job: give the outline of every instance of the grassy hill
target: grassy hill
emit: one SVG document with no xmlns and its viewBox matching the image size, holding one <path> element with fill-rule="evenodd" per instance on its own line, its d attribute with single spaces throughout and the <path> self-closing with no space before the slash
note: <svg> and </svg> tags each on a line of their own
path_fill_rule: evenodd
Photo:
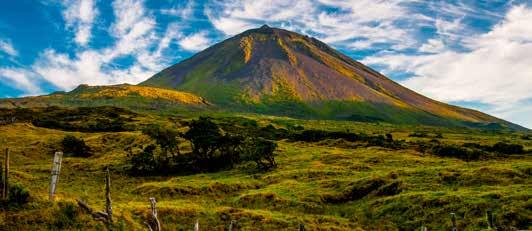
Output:
<svg viewBox="0 0 532 231">
<path fill-rule="evenodd" d="M 315 142 L 293 140 L 289 138 L 277 140 L 276 159 L 278 167 L 270 171 L 257 171 L 248 163 L 242 163 L 229 170 L 207 173 L 159 176 L 132 176 L 128 174 L 127 148 L 153 142 L 139 131 L 147 125 L 154 123 L 184 131 L 188 129 L 187 124 L 195 115 L 176 114 L 171 116 L 137 113 L 106 108 L 90 111 L 55 108 L 58 121 L 67 121 L 75 126 L 70 129 L 36 126 L 32 121 L 50 114 L 33 112 L 34 117 L 0 126 L 0 147 L 11 149 L 11 182 L 19 182 L 30 191 L 30 203 L 17 207 L 11 207 L 0 216 L 0 230 L 102 230 L 105 226 L 92 218 L 77 207 L 75 199 L 80 198 L 99 210 L 104 209 L 104 168 L 110 167 L 112 174 L 111 194 L 117 230 L 144 230 L 149 208 L 148 197 L 156 197 L 163 230 L 191 230 L 198 219 L 201 230 L 223 230 L 235 219 L 237 230 L 296 230 L 301 222 L 309 230 L 413 230 L 425 226 L 432 230 L 451 230 L 450 212 L 456 213 L 459 230 L 487 230 L 486 211 L 493 211 L 497 224 L 501 227 L 532 228 L 531 191 L 532 155 L 528 154 L 505 154 L 485 153 L 480 159 L 468 161 L 460 157 L 444 157 L 418 150 L 424 144 L 460 145 L 468 143 L 490 146 L 500 141 L 523 145 L 526 150 L 532 150 L 532 141 L 523 133 L 443 128 L 433 127 L 318 120 L 299 120 L 282 117 L 243 114 L 239 115 L 217 113 L 209 115 L 228 132 L 243 130 L 255 125 L 260 128 L 271 126 L 293 133 L 315 130 L 382 135 L 391 134 L 394 140 L 404 142 L 404 146 L 393 148 L 342 139 L 321 139 Z M 55 204 L 48 201 L 48 188 L 53 152 L 61 148 L 61 141 L 66 134 L 84 139 L 93 152 L 91 157 L 64 157 Z M 120 132 L 80 132 L 76 121 L 91 121 L 108 116 L 111 109 L 112 118 L 120 117 L 127 121 L 128 129 Z M 180 147 L 183 154 L 191 151 L 190 143 L 181 139 Z M 14 111 L 4 110 L 1 117 L 7 117 Z M 70 117 L 60 116 L 68 112 Z"/>
<path fill-rule="evenodd" d="M 75 89 L 69 92 L 57 92 L 49 95 L 10 99 L 0 99 L 0 108 L 9 108 L 26 107 L 24 108 L 55 106 L 86 107 L 95 106 L 114 106 L 141 111 L 176 110 L 197 110 L 204 109 L 212 105 L 203 98 L 190 93 L 158 88 L 120 84 L 122 85 L 102 86 L 95 86 L 81 85 Z"/>
</svg>

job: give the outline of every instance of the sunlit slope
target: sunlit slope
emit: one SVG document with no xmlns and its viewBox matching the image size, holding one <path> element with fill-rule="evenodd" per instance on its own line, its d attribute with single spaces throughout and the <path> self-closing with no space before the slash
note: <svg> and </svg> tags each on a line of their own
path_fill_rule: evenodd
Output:
<svg viewBox="0 0 532 231">
<path fill-rule="evenodd" d="M 398 84 L 368 67 L 344 55 L 316 39 L 285 30 L 264 26 L 260 28 L 249 30 L 217 44 L 187 59 L 164 70 L 140 85 L 175 89 L 189 92 L 199 95 L 216 104 L 230 106 L 227 108 L 263 113 L 288 115 L 300 117 L 312 117 L 355 120 L 362 121 L 382 121 L 399 123 L 464 126 L 487 126 L 520 128 L 520 127 L 480 112 L 445 104 L 425 97 Z"/>
<path fill-rule="evenodd" d="M 44 96 L 28 97 L 16 99 L 6 99 L 0 100 L 0 107 L 6 108 L 19 107 L 34 107 L 55 105 L 64 106 L 100 106 L 107 105 L 138 109 L 184 107 L 206 107 L 210 105 L 206 100 L 193 94 L 189 93 L 172 90 L 150 87 L 146 87 L 123 84 L 122 85 L 106 86 L 95 86 L 81 85 L 70 92 L 65 93 L 59 92 Z"/>
</svg>

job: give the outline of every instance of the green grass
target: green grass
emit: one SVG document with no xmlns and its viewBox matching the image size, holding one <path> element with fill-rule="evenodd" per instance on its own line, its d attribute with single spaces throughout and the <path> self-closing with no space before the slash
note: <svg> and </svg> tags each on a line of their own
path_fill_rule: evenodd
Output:
<svg viewBox="0 0 532 231">
<path fill-rule="evenodd" d="M 280 141 L 276 154 L 279 167 L 269 172 L 256 172 L 251 164 L 243 164 L 232 170 L 183 176 L 132 177 L 125 173 L 126 146 L 146 142 L 139 131 L 111 133 L 89 133 L 69 132 L 35 127 L 26 123 L 0 126 L 0 147 L 10 147 L 12 180 L 20 182 L 30 190 L 33 201 L 24 207 L 7 211 L 0 218 L 0 230 L 13 230 L 104 229 L 103 225 L 77 209 L 71 219 L 67 207 L 77 198 L 81 198 L 99 210 L 104 210 L 104 168 L 110 165 L 112 173 L 112 198 L 117 229 L 130 230 L 144 230 L 143 222 L 149 211 L 148 197 L 157 197 L 160 217 L 164 230 L 191 230 L 197 219 L 202 230 L 223 230 L 232 220 L 236 220 L 239 230 L 295 230 L 303 222 L 308 230 L 414 230 L 425 224 L 431 230 L 450 230 L 450 212 L 456 212 L 459 230 L 487 230 L 486 210 L 493 210 L 499 223 L 524 229 L 531 229 L 532 211 L 531 190 L 532 156 L 528 154 L 468 162 L 453 158 L 444 158 L 420 153 L 409 149 L 399 150 L 351 145 L 347 142 L 328 140 L 315 143 Z M 521 144 L 531 150 L 532 141 L 520 139 L 521 133 L 485 131 L 466 129 L 321 120 L 298 120 L 280 117 L 243 114 L 247 118 L 257 120 L 260 126 L 271 124 L 277 127 L 301 125 L 308 129 L 360 132 L 371 134 L 392 133 L 395 139 L 428 141 L 432 138 L 408 137 L 413 131 L 424 131 L 431 134 L 442 133 L 443 137 L 440 142 L 455 144 L 470 142 L 493 144 L 502 140 Z M 51 165 L 53 154 L 65 134 L 72 134 L 83 138 L 94 151 L 94 156 L 89 158 L 64 157 L 55 204 L 47 201 Z M 398 194 L 383 196 L 373 192 L 358 199 L 341 203 L 328 203 L 324 197 L 344 194 L 364 180 L 377 178 L 388 182 L 400 181 L 402 190 Z M 175 126 L 171 119 L 188 120 L 197 114 L 139 115 L 137 124 L 158 123 Z M 230 114 L 214 112 L 210 114 L 222 122 Z M 189 144 L 183 143 L 183 151 L 190 150 Z"/>
</svg>

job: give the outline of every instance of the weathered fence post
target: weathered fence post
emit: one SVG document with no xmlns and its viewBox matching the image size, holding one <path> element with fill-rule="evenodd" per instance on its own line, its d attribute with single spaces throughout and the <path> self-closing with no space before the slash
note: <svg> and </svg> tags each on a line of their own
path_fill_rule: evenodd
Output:
<svg viewBox="0 0 532 231">
<path fill-rule="evenodd" d="M 194 228 L 194 231 L 199 231 L 199 220 L 196 220 Z"/>
<path fill-rule="evenodd" d="M 4 169 L 3 182 L 2 199 L 5 201 L 7 201 L 9 192 L 9 159 L 10 151 L 7 147 L 5 150 L 5 155 L 4 162 L 5 164 Z"/>
<path fill-rule="evenodd" d="M 236 222 L 235 220 L 231 220 L 231 222 L 228 230 L 230 231 L 234 231 Z"/>
<path fill-rule="evenodd" d="M 423 225 L 422 225 L 420 230 L 423 231 L 427 231 L 427 227 L 426 227 Z"/>
<path fill-rule="evenodd" d="M 490 230 L 493 229 L 497 229 L 494 226 L 493 215 L 491 210 L 489 210 L 486 212 L 488 224 Z"/>
<path fill-rule="evenodd" d="M 457 231 L 456 219 L 456 215 L 453 211 L 451 214 L 450 212 L 452 224 L 452 231 Z"/>
<path fill-rule="evenodd" d="M 158 217 L 156 205 L 156 199 L 152 197 L 149 198 L 149 199 L 151 206 L 151 211 L 152 221 L 150 222 L 148 222 L 148 227 L 149 225 L 150 230 L 159 231 L 161 230 L 160 220 L 159 222 Z"/>
<path fill-rule="evenodd" d="M 55 152 L 54 158 L 53 161 L 53 165 L 51 173 L 51 180 L 49 197 L 50 201 L 54 201 L 55 192 L 58 181 L 59 176 L 60 172 L 62 159 L 63 153 L 61 152 Z"/>
<path fill-rule="evenodd" d="M 107 221 L 109 230 L 113 229 L 112 228 L 113 221 L 112 216 L 112 210 L 111 199 L 110 188 L 111 184 L 110 179 L 110 174 L 109 167 L 107 167 L 106 170 L 106 205 Z"/>
</svg>

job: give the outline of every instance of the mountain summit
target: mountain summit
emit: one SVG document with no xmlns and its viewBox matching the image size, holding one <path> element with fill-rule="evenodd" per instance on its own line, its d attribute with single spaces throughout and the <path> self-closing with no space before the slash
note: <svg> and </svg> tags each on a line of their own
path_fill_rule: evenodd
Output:
<svg viewBox="0 0 532 231">
<path fill-rule="evenodd" d="M 246 31 L 202 51 L 193 56 L 162 71 L 140 85 L 174 89 L 194 93 L 221 107 L 262 113 L 286 115 L 310 118 L 348 119 L 362 121 L 382 121 L 400 123 L 438 125 L 493 126 L 516 127 L 516 125 L 476 111 L 450 105 L 430 99 L 400 85 L 374 70 L 344 55 L 317 39 L 289 31 L 265 25 L 259 28 Z"/>
</svg>

